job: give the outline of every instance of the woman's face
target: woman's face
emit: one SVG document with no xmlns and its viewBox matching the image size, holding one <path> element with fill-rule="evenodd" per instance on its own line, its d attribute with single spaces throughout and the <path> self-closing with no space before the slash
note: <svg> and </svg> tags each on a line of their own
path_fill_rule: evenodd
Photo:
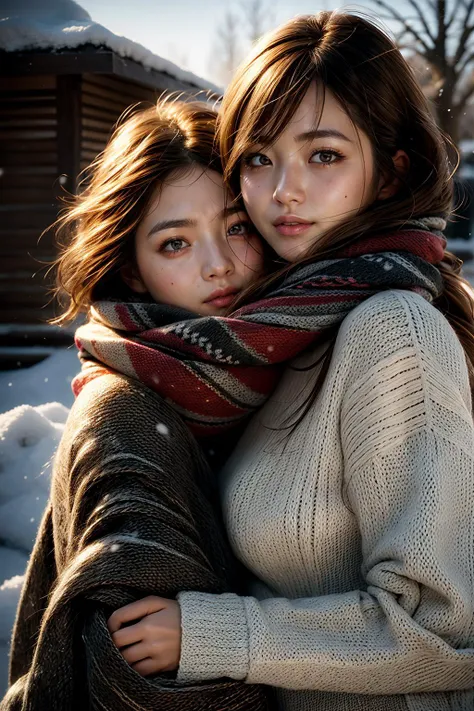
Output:
<svg viewBox="0 0 474 711">
<path fill-rule="evenodd" d="M 241 290 L 248 286 L 261 272 L 263 264 L 262 245 L 245 212 L 233 204 L 226 194 L 222 178 L 217 172 L 194 166 L 185 175 L 172 178 L 154 194 L 148 212 L 138 227 L 135 241 L 136 269 L 131 277 L 123 277 L 135 292 L 149 294 L 155 301 L 184 308 L 202 315 L 222 315 Z"/>
<path fill-rule="evenodd" d="M 309 88 L 291 121 L 273 144 L 266 146 L 259 143 L 251 147 L 242 158 L 241 185 L 243 199 L 249 215 L 257 229 L 279 256 L 291 262 L 302 257 L 324 232 L 347 220 L 373 199 L 374 165 L 371 145 L 368 136 L 357 129 L 332 93 L 326 89 L 324 106 L 319 124 L 315 123 L 320 112 L 321 100 L 314 82 Z"/>
</svg>

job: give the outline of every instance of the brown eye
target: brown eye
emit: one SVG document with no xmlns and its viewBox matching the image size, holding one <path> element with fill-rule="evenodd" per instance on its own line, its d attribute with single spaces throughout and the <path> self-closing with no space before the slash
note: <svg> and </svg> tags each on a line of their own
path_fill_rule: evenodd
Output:
<svg viewBox="0 0 474 711">
<path fill-rule="evenodd" d="M 336 162 L 343 157 L 341 154 L 335 151 L 331 150 L 320 150 L 312 154 L 311 158 L 311 162 L 318 164 L 322 164 L 329 165 Z"/>
<path fill-rule="evenodd" d="M 185 248 L 188 244 L 186 241 L 180 238 L 174 238 L 176 239 L 171 239 L 163 243 L 162 247 L 161 247 L 160 251 L 165 252 L 178 252 Z"/>
<path fill-rule="evenodd" d="M 261 167 L 271 165 L 271 162 L 269 158 L 263 154 L 259 153 L 254 153 L 256 154 L 249 155 L 245 160 L 246 165 L 250 167 Z"/>
<path fill-rule="evenodd" d="M 331 162 L 333 158 L 333 154 L 326 152 L 324 152 L 320 154 L 320 158 L 321 162 L 326 163 L 327 163 Z"/>
</svg>

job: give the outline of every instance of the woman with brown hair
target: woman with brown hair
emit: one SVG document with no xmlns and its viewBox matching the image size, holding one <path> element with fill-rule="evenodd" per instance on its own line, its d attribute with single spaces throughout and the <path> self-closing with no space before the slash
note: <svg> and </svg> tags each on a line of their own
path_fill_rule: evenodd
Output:
<svg viewBox="0 0 474 711">
<path fill-rule="evenodd" d="M 396 45 L 370 19 L 338 11 L 295 19 L 262 39 L 230 84 L 223 102 L 220 135 L 225 175 L 234 190 L 240 190 L 250 218 L 285 265 L 246 294 L 233 318 L 252 318 L 275 328 L 268 349 L 294 353 L 295 332 L 305 329 L 312 347 L 288 368 L 274 394 L 252 422 L 223 470 L 221 491 L 225 522 L 234 552 L 258 579 L 248 596 L 183 591 L 176 602 L 152 597 L 117 610 L 108 621 L 115 643 L 129 663 L 147 656 L 147 674 L 179 656 L 178 678 L 189 682 L 227 677 L 277 687 L 277 707 L 285 711 L 443 711 L 474 708 L 474 438 L 471 392 L 474 379 L 473 292 L 459 274 L 461 264 L 446 251 L 442 231 L 451 208 L 452 178 L 446 142 L 436 126 L 420 88 Z M 257 297 L 268 300 L 268 294 L 278 295 L 270 314 L 245 304 Z M 143 621 L 124 626 L 145 614 Z"/>
<path fill-rule="evenodd" d="M 75 398 L 54 464 L 51 495 L 27 570 L 13 636 L 10 670 L 10 687 L 1 705 L 2 710 L 61 711 L 110 708 L 116 711 L 194 710 L 264 711 L 267 699 L 261 689 L 229 680 L 201 685 L 177 683 L 168 673 L 147 680 L 124 662 L 111 640 L 105 620 L 116 607 L 153 592 L 172 596 L 184 588 L 220 592 L 238 588 L 235 564 L 222 531 L 209 464 L 175 406 L 165 400 L 167 389 L 180 390 L 178 401 L 183 404 L 188 389 L 153 349 L 162 325 L 185 319 L 221 315 L 232 299 L 255 278 L 262 266 L 260 243 L 242 209 L 225 191 L 220 162 L 214 148 L 216 113 L 205 104 L 164 100 L 149 109 L 136 111 L 117 128 L 105 150 L 92 167 L 90 182 L 61 219 L 59 229 L 68 237 L 58 263 L 59 284 L 70 299 L 61 323 L 85 311 L 89 321 L 76 332 L 88 344 L 88 328 L 93 330 L 90 353 L 81 352 L 83 371 L 74 381 Z"/>
</svg>

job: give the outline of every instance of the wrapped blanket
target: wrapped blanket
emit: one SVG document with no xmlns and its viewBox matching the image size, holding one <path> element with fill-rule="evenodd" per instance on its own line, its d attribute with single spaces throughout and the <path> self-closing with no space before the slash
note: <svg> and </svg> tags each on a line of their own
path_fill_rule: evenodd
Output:
<svg viewBox="0 0 474 711">
<path fill-rule="evenodd" d="M 111 641 L 106 622 L 112 610 L 151 594 L 173 597 L 180 591 L 188 589 L 218 593 L 235 589 L 235 567 L 213 504 L 217 499 L 210 470 L 194 438 L 173 409 L 151 390 L 120 375 L 108 375 L 90 382 L 80 394 L 71 411 L 56 458 L 50 502 L 44 516 L 29 564 L 14 631 L 10 670 L 10 688 L 0 706 L 1 711 L 66 711 L 91 709 L 121 711 L 190 710 L 215 711 L 262 711 L 267 708 L 267 698 L 262 688 L 228 680 L 200 685 L 181 686 L 169 675 L 143 678 L 129 667 Z"/>
</svg>

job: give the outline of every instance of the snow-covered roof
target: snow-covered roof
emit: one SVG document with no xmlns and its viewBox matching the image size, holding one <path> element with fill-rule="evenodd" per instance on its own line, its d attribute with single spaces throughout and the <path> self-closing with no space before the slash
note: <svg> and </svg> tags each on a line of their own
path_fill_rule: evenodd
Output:
<svg viewBox="0 0 474 711">
<path fill-rule="evenodd" d="M 48 50 L 75 49 L 86 44 L 107 48 L 124 58 L 131 59 L 139 63 L 146 69 L 165 73 L 179 80 L 203 89 L 210 89 L 220 95 L 221 89 L 207 81 L 183 69 L 171 62 L 153 53 L 142 45 L 127 38 L 115 34 L 102 25 L 93 21 L 88 12 L 73 0 L 0 0 L 0 49 L 12 52 L 24 50 Z"/>
</svg>

